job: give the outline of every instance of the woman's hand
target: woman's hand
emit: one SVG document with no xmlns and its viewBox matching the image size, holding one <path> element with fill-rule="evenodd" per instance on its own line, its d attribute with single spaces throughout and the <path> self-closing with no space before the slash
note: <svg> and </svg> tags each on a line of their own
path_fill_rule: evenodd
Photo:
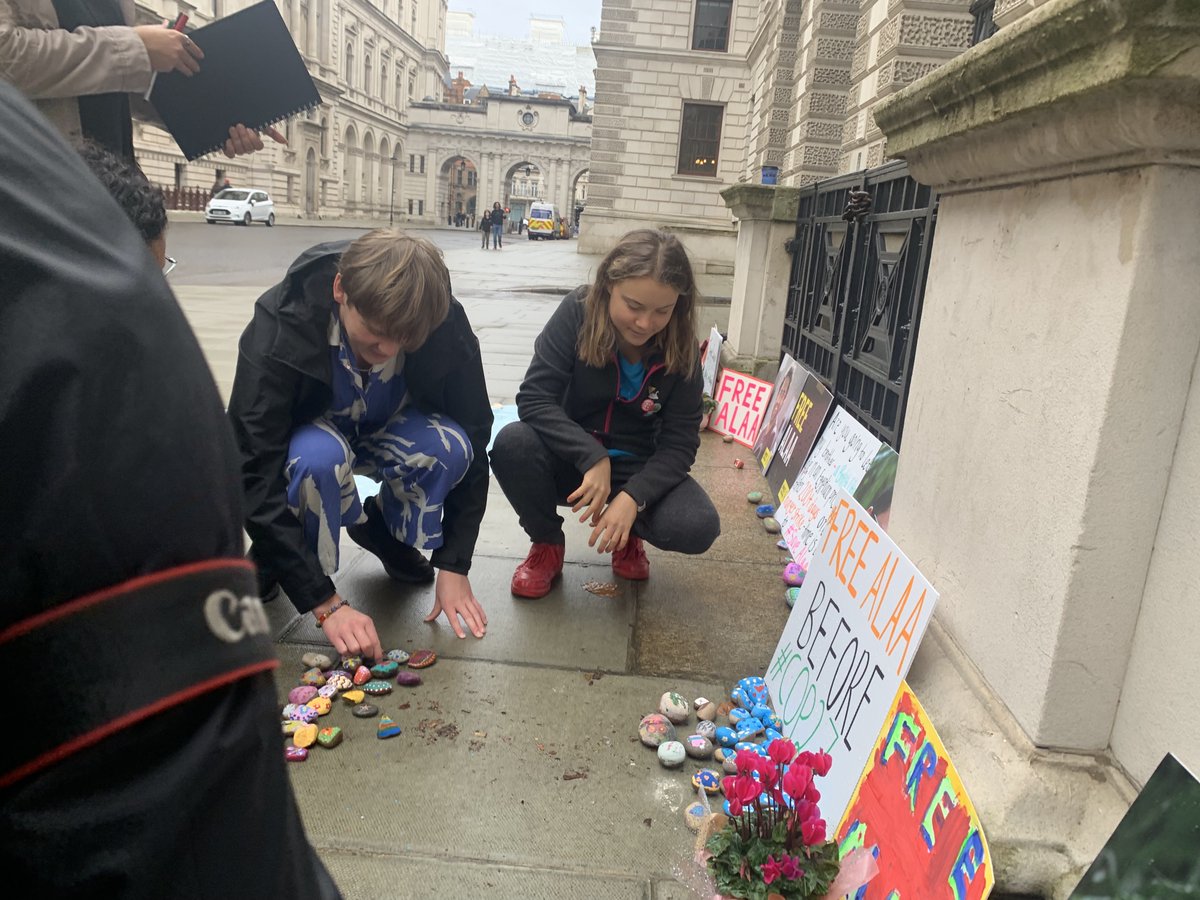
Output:
<svg viewBox="0 0 1200 900">
<path fill-rule="evenodd" d="M 622 491 L 613 498 L 595 523 L 589 541 L 589 546 L 595 546 L 600 554 L 624 549 L 628 541 L 632 527 L 637 517 L 637 503 L 630 495 Z"/>
<path fill-rule="evenodd" d="M 382 659 L 383 652 L 373 621 L 369 616 L 345 604 L 330 614 L 321 625 L 321 629 L 341 656 L 363 656 L 378 660 Z M 314 617 L 326 612 L 341 598 L 337 594 L 312 610 Z"/>
<path fill-rule="evenodd" d="M 580 518 L 581 523 L 591 517 L 593 526 L 598 522 L 605 508 L 611 489 L 611 464 L 607 455 L 590 468 L 584 475 L 580 486 L 566 498 L 572 505 L 572 512 L 579 512 L 582 508 L 585 512 Z"/>
<path fill-rule="evenodd" d="M 435 603 L 430 613 L 424 619 L 425 623 L 433 621 L 443 612 L 458 638 L 466 638 L 460 619 L 476 638 L 482 638 L 486 632 L 487 617 L 480 603 L 474 594 L 467 576 L 445 570 L 439 570 L 435 588 Z"/>
</svg>

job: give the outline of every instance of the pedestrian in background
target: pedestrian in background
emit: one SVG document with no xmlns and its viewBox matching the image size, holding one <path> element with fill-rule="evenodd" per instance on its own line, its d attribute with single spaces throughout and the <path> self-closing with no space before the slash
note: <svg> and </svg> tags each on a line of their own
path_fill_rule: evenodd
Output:
<svg viewBox="0 0 1200 900">
<path fill-rule="evenodd" d="M 491 225 L 491 215 L 490 211 L 485 211 L 479 227 L 482 233 L 482 242 L 481 249 L 488 249 L 490 239 L 492 230 Z"/>
<path fill-rule="evenodd" d="M 494 249 L 502 249 L 502 242 L 505 213 L 499 202 L 495 202 L 491 212 L 491 224 Z"/>
</svg>

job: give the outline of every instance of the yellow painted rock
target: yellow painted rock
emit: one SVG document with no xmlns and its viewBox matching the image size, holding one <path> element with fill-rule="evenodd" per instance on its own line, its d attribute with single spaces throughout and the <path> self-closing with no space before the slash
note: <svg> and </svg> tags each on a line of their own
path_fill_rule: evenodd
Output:
<svg viewBox="0 0 1200 900">
<path fill-rule="evenodd" d="M 362 703 L 365 698 L 365 693 L 361 690 L 356 689 L 343 692 L 340 696 L 343 701 L 349 705 L 353 706 Z"/>
<path fill-rule="evenodd" d="M 318 731 L 316 724 L 306 724 L 297 729 L 292 736 L 293 744 L 298 747 L 307 748 L 316 742 Z"/>
<path fill-rule="evenodd" d="M 332 703 L 329 698 L 319 696 L 310 700 L 306 705 L 316 710 L 320 716 L 326 715 L 331 711 Z"/>
</svg>

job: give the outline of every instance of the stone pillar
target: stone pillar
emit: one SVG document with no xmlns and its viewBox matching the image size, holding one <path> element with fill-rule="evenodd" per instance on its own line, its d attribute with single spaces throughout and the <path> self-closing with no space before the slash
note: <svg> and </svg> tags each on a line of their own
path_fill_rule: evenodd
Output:
<svg viewBox="0 0 1200 900">
<path fill-rule="evenodd" d="M 314 57 L 313 46 L 322 46 L 323 36 L 319 34 L 318 17 L 318 12 L 320 0 L 309 0 L 307 7 L 306 46 L 300 49 L 306 57 Z"/>
<path fill-rule="evenodd" d="M 837 175 L 850 86 L 855 32 L 860 20 L 860 6 L 857 0 L 813 0 L 803 5 L 799 40 L 799 56 L 795 71 L 796 112 L 788 142 L 791 148 L 790 163 L 784 173 L 790 185 L 803 186 Z"/>
<path fill-rule="evenodd" d="M 734 185 L 721 192 L 722 198 L 738 221 L 738 230 L 732 299 L 726 347 L 732 358 L 729 365 L 738 370 L 773 377 L 779 361 L 791 259 L 785 249 L 785 242 L 795 234 L 799 189 L 749 184 Z"/>
<path fill-rule="evenodd" d="M 914 177 L 941 192 L 890 532 L 942 593 L 937 616 L 1036 745 L 1100 752 L 1108 747 L 1124 682 L 1200 342 L 1200 261 L 1193 227 L 1200 204 L 1200 17 L 1188 3 L 1135 0 L 1050 0 L 1036 10 L 874 109 L 892 155 L 907 159 Z M 1179 684 L 1194 684 L 1200 669 L 1184 636 L 1162 637 L 1178 643 Z M 1158 722 L 1196 714 L 1191 707 L 1162 709 Z M 1162 727 L 1142 731 L 1160 758 Z M 1192 620 L 1178 626 L 1194 637 Z"/>
</svg>

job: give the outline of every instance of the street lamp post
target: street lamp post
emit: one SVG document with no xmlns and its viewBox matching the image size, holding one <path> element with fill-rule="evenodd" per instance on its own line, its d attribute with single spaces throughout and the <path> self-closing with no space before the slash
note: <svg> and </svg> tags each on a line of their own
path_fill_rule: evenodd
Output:
<svg viewBox="0 0 1200 900">
<path fill-rule="evenodd" d="M 391 193 L 389 207 L 389 227 L 394 226 L 394 205 L 395 193 L 396 165 L 398 158 L 399 144 L 393 150 L 391 158 Z"/>
</svg>

